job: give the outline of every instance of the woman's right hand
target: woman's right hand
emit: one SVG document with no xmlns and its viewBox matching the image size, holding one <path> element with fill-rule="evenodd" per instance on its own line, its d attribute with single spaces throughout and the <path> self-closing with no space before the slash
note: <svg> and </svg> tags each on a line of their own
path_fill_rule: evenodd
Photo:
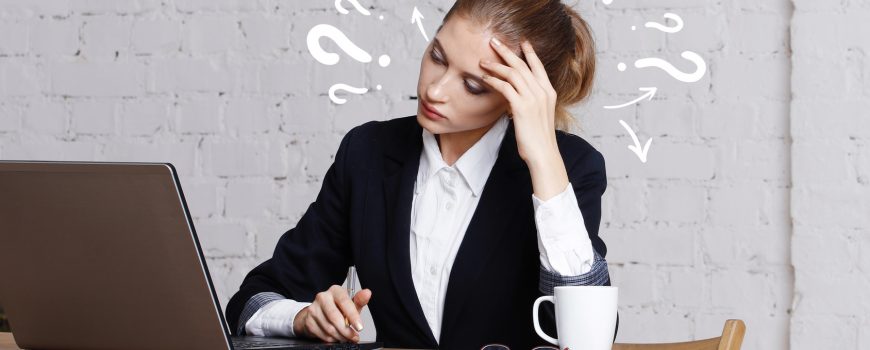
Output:
<svg viewBox="0 0 870 350">
<path fill-rule="evenodd" d="M 351 299 L 346 289 L 338 285 L 332 285 L 328 290 L 318 293 L 311 305 L 304 307 L 295 317 L 293 323 L 294 334 L 298 337 L 316 338 L 328 342 L 359 342 L 359 333 L 363 328 L 360 313 L 362 309 L 370 300 L 372 293 L 370 289 L 364 289 L 358 292 Z M 356 330 L 355 331 L 345 324 L 345 317 Z"/>
</svg>

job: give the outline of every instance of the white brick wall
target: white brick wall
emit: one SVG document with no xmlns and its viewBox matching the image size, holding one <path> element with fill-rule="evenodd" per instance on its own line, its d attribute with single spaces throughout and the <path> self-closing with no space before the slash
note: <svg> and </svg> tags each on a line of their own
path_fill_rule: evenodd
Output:
<svg viewBox="0 0 870 350">
<path fill-rule="evenodd" d="M 600 62 L 596 91 L 591 102 L 576 110 L 585 124 L 583 134 L 605 153 L 609 181 L 601 232 L 610 250 L 608 256 L 615 284 L 620 286 L 620 342 L 675 341 L 719 335 L 726 318 L 741 318 L 748 324 L 745 349 L 780 349 L 789 347 L 789 314 L 792 300 L 793 276 L 789 254 L 791 227 L 789 212 L 789 83 L 790 79 L 789 28 L 791 5 L 786 1 L 738 2 L 660 1 L 615 1 L 609 6 L 589 1 L 578 6 L 589 14 L 598 42 Z M 693 68 L 678 55 L 686 49 L 704 56 L 709 72 L 697 83 L 682 83 L 654 68 L 617 70 L 617 62 L 630 63 L 642 57 L 663 57 L 685 72 Z M 633 142 L 616 121 L 624 120 L 636 131 L 641 141 L 653 138 L 646 165 L 625 148 Z M 686 24 L 681 32 L 669 34 L 642 27 L 647 20 L 662 23 L 665 11 L 679 14 Z M 660 89 L 654 100 L 615 110 L 600 108 L 635 99 L 641 86 L 656 86 Z"/>
<path fill-rule="evenodd" d="M 868 108 L 870 104 L 870 44 L 866 36 L 870 29 L 870 2 L 857 0 L 843 4 L 796 0 L 791 26 L 793 57 L 791 120 L 793 189 L 790 200 L 793 223 L 791 254 L 795 271 L 794 306 L 790 337 L 792 346 L 797 349 L 835 348 L 852 349 L 870 349 L 870 304 L 866 295 L 870 285 L 870 189 L 868 181 L 870 134 Z"/>
<path fill-rule="evenodd" d="M 715 336 L 727 318 L 741 318 L 748 324 L 745 349 L 821 348 L 870 349 L 870 304 L 864 296 L 870 288 L 870 131 L 870 40 L 870 5 L 866 1 L 826 2 L 802 0 L 729 1 L 661 0 L 615 1 L 610 5 L 588 0 L 576 4 L 595 32 L 600 67 L 591 101 L 573 110 L 583 126 L 578 132 L 605 154 L 609 183 L 605 196 L 601 233 L 608 245 L 612 278 L 620 290 L 620 342 L 677 341 Z M 315 197 L 343 133 L 364 122 L 414 114 L 416 78 L 426 43 L 409 18 L 415 4 L 425 14 L 425 30 L 431 38 L 451 0 L 417 4 L 389 1 L 361 1 L 374 15 L 340 14 L 330 1 L 263 0 L 0 0 L 0 159 L 170 161 L 178 168 L 223 306 L 251 268 L 270 256 L 279 236 L 293 226 Z M 387 67 L 357 63 L 345 55 L 337 66 L 322 66 L 307 53 L 305 39 L 308 29 L 321 22 L 336 25 L 371 55 L 389 54 L 393 62 Z M 654 56 L 669 59 L 679 70 L 692 68 L 678 56 L 685 49 L 701 54 L 709 67 L 701 81 L 682 84 L 656 68 L 617 70 L 616 64 Z M 365 96 L 347 95 L 346 105 L 331 104 L 325 93 L 337 81 L 371 89 Z M 632 141 L 618 121 L 630 124 L 641 140 L 654 139 L 645 164 L 626 148 Z M 672 35 L 642 27 L 647 20 L 662 23 L 665 11 L 680 14 L 686 26 Z M 658 86 L 655 99 L 620 109 L 601 108 L 634 99 L 640 86 Z M 374 327 L 367 327 L 364 338 L 374 338 Z"/>
</svg>

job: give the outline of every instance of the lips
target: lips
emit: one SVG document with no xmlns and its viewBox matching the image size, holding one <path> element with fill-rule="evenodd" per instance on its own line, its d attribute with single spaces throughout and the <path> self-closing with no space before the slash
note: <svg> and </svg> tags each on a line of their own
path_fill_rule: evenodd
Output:
<svg viewBox="0 0 870 350">
<path fill-rule="evenodd" d="M 443 118 L 447 118 L 437 110 L 430 105 L 426 102 L 425 101 L 421 101 L 424 108 L 430 112 L 436 114 L 441 117 Z"/>
</svg>

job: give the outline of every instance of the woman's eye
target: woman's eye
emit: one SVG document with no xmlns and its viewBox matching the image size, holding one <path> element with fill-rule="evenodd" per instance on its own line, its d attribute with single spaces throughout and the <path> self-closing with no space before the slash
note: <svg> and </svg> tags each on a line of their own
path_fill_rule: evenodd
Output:
<svg viewBox="0 0 870 350">
<path fill-rule="evenodd" d="M 466 81 L 465 86 L 468 92 L 474 95 L 478 95 L 483 93 L 487 91 L 477 89 L 473 87 L 471 87 Z M 439 64 L 444 64 L 444 63 L 436 54 L 434 50 L 433 50 L 431 51 L 430 52 L 430 56 L 435 63 Z"/>
<path fill-rule="evenodd" d="M 430 57 L 436 62 L 440 64 L 444 64 L 443 63 L 437 56 L 433 50 L 430 54 Z"/>
<path fill-rule="evenodd" d="M 475 95 L 478 95 L 484 93 L 485 91 L 472 87 L 469 84 L 465 83 L 466 87 L 469 92 Z"/>
</svg>

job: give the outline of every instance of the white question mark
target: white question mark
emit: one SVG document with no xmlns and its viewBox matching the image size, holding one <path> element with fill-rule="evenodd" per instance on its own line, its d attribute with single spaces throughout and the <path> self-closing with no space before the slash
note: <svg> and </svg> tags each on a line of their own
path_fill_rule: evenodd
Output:
<svg viewBox="0 0 870 350">
<path fill-rule="evenodd" d="M 310 29 L 307 35 L 307 46 L 309 51 L 314 58 L 321 63 L 327 65 L 333 65 L 339 63 L 339 55 L 334 53 L 327 52 L 320 46 L 319 39 L 322 37 L 327 37 L 331 39 L 343 50 L 354 59 L 360 62 L 367 63 L 371 62 L 372 58 L 369 54 L 356 45 L 342 32 L 337 28 L 328 24 L 318 24 Z M 391 58 L 387 55 L 381 55 L 378 60 L 379 66 L 384 67 L 389 65 Z"/>
<path fill-rule="evenodd" d="M 675 33 L 680 31 L 683 27 L 684 23 L 680 16 L 673 13 L 666 13 L 662 16 L 666 19 L 671 19 L 677 23 L 672 27 L 668 27 L 658 23 L 654 22 L 646 22 L 644 27 L 650 28 L 654 28 L 666 33 Z"/>
<path fill-rule="evenodd" d="M 331 101 L 337 104 L 343 104 L 347 102 L 347 100 L 339 97 L 334 93 L 338 90 L 344 90 L 351 93 L 358 94 L 364 94 L 369 90 L 365 88 L 357 88 L 346 84 L 338 83 L 331 86 L 329 90 L 329 97 Z M 381 90 L 381 86 L 380 84 L 376 86 L 376 90 Z"/>
<path fill-rule="evenodd" d="M 646 22 L 644 27 L 657 29 L 663 32 L 670 33 L 675 33 L 680 31 L 683 27 L 684 23 L 680 16 L 673 13 L 665 13 L 664 16 L 667 19 L 671 19 L 677 23 L 672 27 L 668 27 L 658 23 L 654 22 Z M 630 30 L 636 30 L 636 26 L 632 26 Z"/>
<path fill-rule="evenodd" d="M 695 82 L 701 79 L 704 75 L 706 71 L 706 64 L 701 56 L 691 51 L 682 51 L 681 56 L 695 64 L 697 68 L 693 73 L 685 73 L 677 69 L 668 62 L 662 59 L 653 57 L 645 58 L 635 61 L 634 66 L 637 68 L 656 67 L 663 70 L 674 78 L 683 82 Z M 619 71 L 624 71 L 626 67 L 624 63 L 620 62 L 618 66 Z"/>
<path fill-rule="evenodd" d="M 360 5 L 358 1 L 356 0 L 348 0 L 354 7 L 356 10 L 364 15 L 369 16 L 370 12 Z M 341 5 L 342 0 L 336 0 L 334 4 L 334 5 L 338 12 L 345 15 L 349 13 L 349 11 L 342 6 Z"/>
<path fill-rule="evenodd" d="M 363 63 L 370 63 L 373 57 L 353 43 L 344 33 L 334 26 L 326 24 L 318 24 L 310 29 L 307 35 L 307 46 L 310 54 L 319 62 L 325 65 L 334 65 L 338 63 L 340 59 L 339 55 L 335 53 L 327 52 L 320 46 L 319 38 L 326 37 L 331 39 L 343 50 L 349 55 L 356 60 Z M 344 104 L 347 100 L 336 97 L 335 92 L 340 89 L 359 94 L 365 93 L 369 89 L 362 88 L 358 88 L 345 84 L 338 83 L 331 86 L 329 90 L 329 96 L 332 101 L 337 104 Z M 378 61 L 380 67 L 387 67 L 390 63 L 390 57 L 387 55 L 380 55 Z M 380 84 L 377 88 L 380 90 Z"/>
</svg>

